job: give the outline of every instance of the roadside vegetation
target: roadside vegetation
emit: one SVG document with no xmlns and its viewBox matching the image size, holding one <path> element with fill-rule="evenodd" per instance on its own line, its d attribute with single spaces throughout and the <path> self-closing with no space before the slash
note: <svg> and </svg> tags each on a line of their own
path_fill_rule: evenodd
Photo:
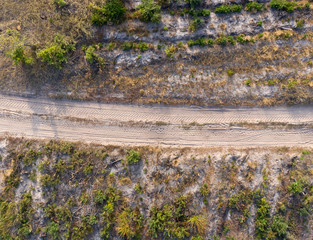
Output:
<svg viewBox="0 0 313 240">
<path fill-rule="evenodd" d="M 126 239 L 156 239 L 160 238 L 175 239 L 234 239 L 240 236 L 244 238 L 252 235 L 257 239 L 304 239 L 313 231 L 307 226 L 312 219 L 311 215 L 313 202 L 312 181 L 312 154 L 310 149 L 296 150 L 285 148 L 266 150 L 245 150 L 235 153 L 224 153 L 211 149 L 165 149 L 146 147 L 125 149 L 121 147 L 88 145 L 77 143 L 51 141 L 43 142 L 7 137 L 5 147 L 0 149 L 1 163 L 4 167 L 4 179 L 0 196 L 0 239 L 32 239 L 43 235 L 48 239 L 93 239 L 98 235 L 103 239 L 118 237 Z M 179 163 L 172 156 L 180 152 Z M 271 161 L 279 156 L 282 162 Z M 276 203 L 272 201 L 274 195 L 277 199 Z"/>
</svg>

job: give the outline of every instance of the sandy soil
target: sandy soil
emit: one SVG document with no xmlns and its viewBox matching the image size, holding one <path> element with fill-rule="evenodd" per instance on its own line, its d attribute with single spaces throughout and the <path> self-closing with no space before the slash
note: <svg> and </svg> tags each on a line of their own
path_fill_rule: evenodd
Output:
<svg viewBox="0 0 313 240">
<path fill-rule="evenodd" d="M 186 146 L 283 146 L 313 146 L 313 128 L 304 125 L 313 123 L 313 106 L 258 108 L 214 108 L 158 106 L 141 106 L 110 104 L 91 102 L 64 101 L 35 98 L 25 98 L 0 95 L 0 134 L 9 134 L 34 138 L 55 138 L 67 140 L 82 141 L 106 144 L 135 145 L 163 145 Z M 302 124 L 299 128 L 254 129 L 242 127 L 230 127 L 232 122 L 246 122 L 250 123 L 265 122 L 275 122 L 295 124 Z"/>
</svg>

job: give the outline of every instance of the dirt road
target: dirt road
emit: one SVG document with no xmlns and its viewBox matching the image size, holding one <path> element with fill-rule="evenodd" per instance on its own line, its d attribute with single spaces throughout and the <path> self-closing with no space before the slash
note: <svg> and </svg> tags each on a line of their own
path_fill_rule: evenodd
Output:
<svg viewBox="0 0 313 240">
<path fill-rule="evenodd" d="M 138 106 L 111 104 L 107 104 L 92 102 L 64 101 L 33 98 L 25 98 L 0 95 L 0 134 L 11 134 L 21 136 L 40 138 L 55 138 L 67 140 L 76 140 L 106 144 L 139 145 L 149 144 L 158 145 L 191 146 L 283 146 L 313 146 L 313 106 L 282 107 L 266 108 L 217 108 L 150 106 Z M 297 127 L 259 128 L 257 129 L 231 126 L 236 122 L 256 123 L 261 122 L 280 123 L 284 126 L 286 122 Z"/>
</svg>

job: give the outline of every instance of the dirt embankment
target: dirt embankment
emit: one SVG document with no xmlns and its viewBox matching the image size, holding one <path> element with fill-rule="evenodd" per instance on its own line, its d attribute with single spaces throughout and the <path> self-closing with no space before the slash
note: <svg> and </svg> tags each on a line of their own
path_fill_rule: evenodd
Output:
<svg viewBox="0 0 313 240">
<path fill-rule="evenodd" d="M 37 52 L 51 43 L 56 34 L 62 34 L 75 42 L 76 50 L 67 54 L 67 62 L 63 64 L 61 69 L 50 66 L 38 59 L 30 66 L 12 64 L 12 60 L 4 56 L 5 50 L 1 49 L 0 66 L 0 89 L 5 92 L 67 98 L 95 100 L 110 102 L 183 104 L 192 104 L 212 106 L 223 105 L 272 105 L 310 103 L 313 95 L 312 68 L 312 16 L 309 2 L 304 6 L 305 2 L 298 3 L 303 7 L 297 8 L 291 13 L 270 8 L 269 1 L 265 1 L 261 11 L 248 11 L 245 1 L 236 1 L 243 6 L 240 12 L 225 14 L 213 13 L 220 3 L 216 1 L 203 1 L 194 11 L 211 10 L 210 16 L 199 17 L 201 25 L 194 32 L 189 29 L 197 18 L 186 12 L 191 7 L 185 2 L 179 3 L 168 1 L 161 9 L 162 17 L 160 23 L 146 23 L 136 19 L 134 14 L 137 1 L 126 1 L 127 15 L 123 23 L 98 27 L 91 24 L 91 11 L 88 5 L 97 1 L 78 1 L 68 0 L 65 7 L 60 8 L 52 1 L 15 1 L 3 0 L 0 6 L 1 20 L 0 28 L 2 36 L 12 29 L 20 34 L 26 49 L 35 57 Z M 105 64 L 101 67 L 95 60 L 92 64 L 87 60 L 83 45 L 92 46 L 94 43 L 96 56 L 103 58 Z"/>
</svg>

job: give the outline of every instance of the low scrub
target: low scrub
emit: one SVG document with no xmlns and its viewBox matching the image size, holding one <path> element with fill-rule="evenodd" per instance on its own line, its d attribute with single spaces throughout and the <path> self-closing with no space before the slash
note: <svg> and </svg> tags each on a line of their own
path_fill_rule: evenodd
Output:
<svg viewBox="0 0 313 240">
<path fill-rule="evenodd" d="M 241 12 L 242 8 L 242 5 L 233 4 L 225 5 L 224 4 L 218 7 L 214 10 L 215 13 L 224 14 L 232 13 L 237 12 Z"/>
<path fill-rule="evenodd" d="M 37 57 L 41 59 L 42 61 L 47 63 L 49 65 L 55 66 L 56 68 L 61 69 L 63 64 L 67 62 L 67 55 L 70 51 L 74 51 L 75 49 L 75 45 L 65 38 L 65 36 L 61 35 L 58 34 L 54 39 L 53 43 L 48 44 L 46 48 L 42 49 L 37 52 Z"/>
<path fill-rule="evenodd" d="M 91 4 L 90 7 L 93 13 L 91 17 L 91 20 L 94 25 L 101 26 L 109 23 L 118 24 L 124 21 L 125 17 L 126 9 L 123 4 L 120 0 L 108 0 L 105 5 L 101 6 L 96 6 L 98 5 Z"/>
<path fill-rule="evenodd" d="M 139 19 L 145 22 L 151 22 L 156 23 L 160 22 L 161 18 L 161 6 L 154 2 L 154 0 L 143 0 L 142 3 L 137 6 L 137 10 L 135 14 Z"/>
</svg>

